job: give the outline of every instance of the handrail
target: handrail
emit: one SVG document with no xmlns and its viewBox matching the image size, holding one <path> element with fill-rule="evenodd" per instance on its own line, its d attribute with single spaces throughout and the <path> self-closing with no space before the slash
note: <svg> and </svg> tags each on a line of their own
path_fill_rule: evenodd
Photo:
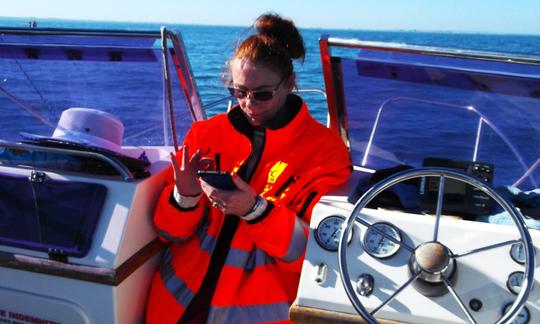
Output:
<svg viewBox="0 0 540 324">
<path fill-rule="evenodd" d="M 350 149 L 349 131 L 346 113 L 346 104 L 343 98 L 343 80 L 340 69 L 336 68 L 336 65 L 341 65 L 333 59 L 328 35 L 321 35 L 319 41 L 319 45 L 324 82 L 327 96 L 328 116 L 327 126 L 338 134 L 346 146 Z"/>
<path fill-rule="evenodd" d="M 123 182 L 133 182 L 134 178 L 130 170 L 118 159 L 112 156 L 108 156 L 102 153 L 85 151 L 66 149 L 53 147 L 33 145 L 24 143 L 13 143 L 2 140 L 0 140 L 0 147 L 18 150 L 34 151 L 55 153 L 59 154 L 92 158 L 100 160 L 108 164 L 114 168 L 121 175 Z"/>
<path fill-rule="evenodd" d="M 152 31 L 143 31 L 123 30 L 93 29 L 59 28 L 29 28 L 7 27 L 2 27 L 0 30 L 0 34 L 25 35 L 55 35 L 78 36 L 116 36 L 142 38 L 153 38 L 160 39 L 160 32 Z"/>
<path fill-rule="evenodd" d="M 169 120 L 172 132 L 172 136 L 175 153 L 179 148 L 178 140 L 176 134 L 176 128 L 174 114 L 174 108 L 172 91 L 172 87 L 169 68 L 168 59 L 167 31 L 164 25 L 161 29 L 161 47 L 163 63 L 163 75 L 166 91 L 167 96 L 166 97 L 168 105 L 169 111 Z M 166 145 L 168 144 L 166 135 L 165 133 L 164 141 Z M 165 102 L 165 96 L 164 99 Z M 163 128 L 166 129 L 166 127 Z"/>
<path fill-rule="evenodd" d="M 207 117 L 203 108 L 198 89 L 185 48 L 182 38 L 180 33 L 172 32 L 166 29 L 166 36 L 171 40 L 174 51 L 171 52 L 171 57 L 175 68 L 186 100 L 192 117 L 193 121 L 203 120 Z"/>
<path fill-rule="evenodd" d="M 231 96 L 225 96 L 225 97 L 218 99 L 205 105 L 203 105 L 203 108 L 205 111 L 209 108 L 213 107 L 225 102 L 229 102 L 233 100 L 235 98 Z"/>
<path fill-rule="evenodd" d="M 325 91 L 323 89 L 317 88 L 304 88 L 302 89 L 295 89 L 291 92 L 296 93 L 316 93 L 320 94 L 325 98 L 323 99 L 327 99 L 327 95 Z"/>
<path fill-rule="evenodd" d="M 430 55 L 463 58 L 472 58 L 484 60 L 514 63 L 540 65 L 540 56 L 517 54 L 513 53 L 511 54 L 498 52 L 450 48 L 413 45 L 402 43 L 383 42 L 373 41 L 363 41 L 355 39 L 346 39 L 342 38 L 328 37 L 328 46 L 352 48 L 377 50 L 417 54 L 426 54 Z"/>
</svg>

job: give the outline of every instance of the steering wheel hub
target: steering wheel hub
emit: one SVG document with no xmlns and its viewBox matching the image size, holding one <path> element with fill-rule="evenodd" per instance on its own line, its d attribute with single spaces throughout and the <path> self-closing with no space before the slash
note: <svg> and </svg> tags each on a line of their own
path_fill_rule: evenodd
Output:
<svg viewBox="0 0 540 324">
<path fill-rule="evenodd" d="M 409 262 L 409 268 L 411 276 L 417 277 L 413 285 L 419 292 L 426 296 L 441 296 L 448 292 L 444 283 L 445 278 L 455 283 L 456 275 L 455 277 L 456 264 L 451 252 L 447 247 L 439 242 L 433 241 L 429 242 L 425 242 L 419 245 L 411 255 Z"/>
<path fill-rule="evenodd" d="M 449 266 L 450 258 L 450 251 L 442 244 L 438 242 L 427 242 L 420 245 L 415 251 L 414 256 L 415 262 L 421 270 L 430 274 L 435 274 L 440 273 Z"/>
</svg>

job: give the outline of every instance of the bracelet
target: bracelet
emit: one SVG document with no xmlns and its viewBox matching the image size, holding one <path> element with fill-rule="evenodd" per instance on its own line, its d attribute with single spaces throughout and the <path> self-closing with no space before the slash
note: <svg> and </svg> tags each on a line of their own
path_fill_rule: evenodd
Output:
<svg viewBox="0 0 540 324">
<path fill-rule="evenodd" d="M 189 208 L 196 206 L 200 199 L 202 195 L 202 192 L 195 196 L 187 196 L 181 195 L 178 191 L 176 186 L 174 186 L 173 196 L 179 206 L 186 209 Z"/>
<path fill-rule="evenodd" d="M 268 203 L 264 197 L 260 195 L 258 195 L 256 199 L 255 203 L 251 210 L 246 214 L 243 216 L 241 216 L 241 218 L 247 221 L 251 221 L 257 218 L 263 214 L 267 207 Z"/>
</svg>

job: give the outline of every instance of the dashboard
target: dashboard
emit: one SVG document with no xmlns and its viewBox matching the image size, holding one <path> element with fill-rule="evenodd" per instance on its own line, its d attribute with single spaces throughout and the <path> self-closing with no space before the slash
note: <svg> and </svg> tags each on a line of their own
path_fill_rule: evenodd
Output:
<svg viewBox="0 0 540 324">
<path fill-rule="evenodd" d="M 363 208 L 357 216 L 362 222 L 355 221 L 347 237 L 345 255 L 347 259 L 347 275 L 357 297 L 366 310 L 380 320 L 420 323 L 457 323 L 470 322 L 471 318 L 478 323 L 495 322 L 514 304 L 523 282 L 525 257 L 518 227 L 470 221 L 442 215 L 439 219 L 432 215 L 424 215 L 380 208 Z M 342 314 L 358 314 L 348 297 L 342 282 L 343 274 L 340 270 L 340 239 L 347 217 L 355 207 L 347 199 L 347 193 L 356 181 L 352 178 L 351 183 L 322 198 L 314 208 L 310 226 L 310 234 L 295 307 L 301 309 L 313 309 L 330 312 L 338 316 Z M 453 287 L 452 293 L 442 284 L 427 283 L 412 279 L 416 262 L 412 255 L 428 242 L 433 242 L 434 229 L 438 220 L 437 242 L 448 250 L 450 258 L 455 261 L 443 271 Z M 540 293 L 538 279 L 534 278 L 527 300 L 514 319 L 515 323 L 534 323 L 540 321 Z M 540 245 L 540 233 L 534 229 L 530 231 L 535 253 Z M 536 268 L 538 252 L 530 263 Z"/>
</svg>

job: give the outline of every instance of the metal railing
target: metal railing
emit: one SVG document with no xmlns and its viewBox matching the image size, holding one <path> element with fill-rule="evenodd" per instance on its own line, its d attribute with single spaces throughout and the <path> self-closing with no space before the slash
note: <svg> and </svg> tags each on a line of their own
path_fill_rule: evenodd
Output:
<svg viewBox="0 0 540 324">
<path fill-rule="evenodd" d="M 113 156 L 107 155 L 101 153 L 88 151 L 76 150 L 45 146 L 41 146 L 22 143 L 13 143 L 1 140 L 0 141 L 0 147 L 20 151 L 33 151 L 50 153 L 95 159 L 103 161 L 118 172 L 124 182 L 134 182 L 134 177 L 131 171 L 118 159 Z"/>
</svg>

